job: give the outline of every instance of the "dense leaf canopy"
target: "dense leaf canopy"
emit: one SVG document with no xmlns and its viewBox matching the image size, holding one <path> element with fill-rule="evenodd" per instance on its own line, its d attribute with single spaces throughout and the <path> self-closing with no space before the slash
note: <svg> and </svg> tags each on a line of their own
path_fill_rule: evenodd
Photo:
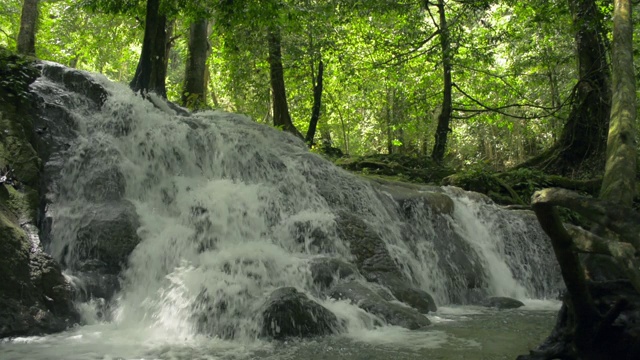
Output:
<svg viewBox="0 0 640 360">
<path fill-rule="evenodd" d="M 209 38 L 211 49 L 207 64 L 207 106 L 249 114 L 258 122 L 271 123 L 268 51 L 265 35 L 269 27 L 277 27 L 281 31 L 284 72 L 289 107 L 294 124 L 303 134 L 308 126 L 313 104 L 314 81 L 320 60 L 324 61 L 324 86 L 320 120 L 316 137 L 348 154 L 395 153 L 427 156 L 431 150 L 437 120 L 442 107 L 443 77 L 437 8 L 429 1 L 264 0 L 248 1 L 221 0 L 212 2 L 174 0 L 161 2 L 162 11 L 173 20 L 167 77 L 167 95 L 170 100 L 179 101 L 182 92 L 189 39 L 189 26 L 195 19 L 205 17 L 213 23 Z M 539 153 L 556 141 L 567 118 L 578 79 L 573 24 L 567 1 L 449 1 L 444 2 L 450 36 L 453 89 L 451 127 L 445 161 L 454 166 L 477 164 L 499 169 L 517 164 Z M 36 48 L 38 57 L 78 68 L 102 73 L 115 81 L 128 82 L 134 75 L 144 32 L 144 1 L 134 0 L 41 1 Z M 16 48 L 22 1 L 6 0 L 0 4 L 0 46 Z M 609 45 L 612 5 L 607 1 L 597 2 L 604 26 L 602 33 Z"/>
</svg>

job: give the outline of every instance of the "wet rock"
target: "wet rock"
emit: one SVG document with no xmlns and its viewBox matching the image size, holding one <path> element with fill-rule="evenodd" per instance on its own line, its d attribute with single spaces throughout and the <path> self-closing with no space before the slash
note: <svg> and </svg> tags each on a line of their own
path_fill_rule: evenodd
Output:
<svg viewBox="0 0 640 360">
<path fill-rule="evenodd" d="M 421 328 L 430 324 L 430 321 L 423 315 L 414 309 L 395 303 L 390 302 L 386 300 L 376 292 L 355 281 L 337 284 L 331 291 L 331 297 L 337 299 L 347 299 L 364 310 L 383 319 L 387 324 L 400 326 L 412 330 Z"/>
<path fill-rule="evenodd" d="M 72 303 L 73 297 L 70 285 L 65 278 L 59 265 L 47 254 L 41 251 L 37 251 L 31 254 L 31 258 L 29 263 L 31 280 L 36 287 L 42 292 L 44 302 L 49 310 L 56 314 L 71 314 L 76 311 Z"/>
<path fill-rule="evenodd" d="M 352 214 L 342 212 L 336 219 L 338 234 L 340 238 L 349 243 L 351 252 L 355 258 L 355 263 L 358 269 L 366 276 L 367 273 L 376 273 L 381 272 L 400 273 L 394 261 L 390 255 L 384 242 L 380 236 L 367 225 L 363 220 Z"/>
<path fill-rule="evenodd" d="M 91 201 L 97 202 L 106 201 L 113 201 L 120 200 L 124 197 L 126 183 L 124 176 L 119 169 L 113 167 L 96 172 L 91 174 L 86 184 L 83 188 L 85 189 L 84 193 L 86 198 Z"/>
<path fill-rule="evenodd" d="M 113 274 L 118 273 L 127 260 L 130 254 L 140 241 L 137 232 L 139 222 L 134 204 L 126 201 L 97 204 L 90 212 L 85 215 L 84 226 L 78 231 L 72 257 L 82 261 L 94 259 L 102 261 L 106 266 L 106 271 Z M 80 264 L 68 264 L 74 268 Z"/>
<path fill-rule="evenodd" d="M 102 106 L 102 105 L 108 96 L 107 90 L 97 83 L 90 74 L 77 70 L 64 67 L 59 64 L 52 63 L 44 61 L 38 64 L 41 68 L 43 74 L 53 80 L 63 84 L 70 90 L 80 94 L 82 94 L 92 101 L 98 107 Z"/>
<path fill-rule="evenodd" d="M 336 258 L 320 258 L 315 260 L 311 263 L 310 270 L 314 284 L 318 285 L 322 290 L 330 287 L 336 279 L 345 279 L 353 276 L 357 274 L 357 270 L 355 266 Z"/>
<path fill-rule="evenodd" d="M 432 296 L 428 293 L 414 286 L 404 278 L 394 273 L 377 273 L 373 279 L 378 283 L 386 287 L 396 299 L 416 309 L 422 313 L 432 312 L 437 310 L 436 304 Z M 367 279 L 371 279 L 370 275 Z"/>
<path fill-rule="evenodd" d="M 72 303 L 72 295 L 70 287 L 63 275 L 59 266 L 48 255 L 33 247 L 23 230 L 16 223 L 12 222 L 10 214 L 0 205 L 0 261 L 0 273 L 2 277 L 0 284 L 0 338 L 10 336 L 33 335 L 62 331 L 77 321 L 79 317 Z"/>
<path fill-rule="evenodd" d="M 296 240 L 297 243 L 304 244 L 305 248 L 312 253 L 323 253 L 330 252 L 333 247 L 333 244 L 329 235 L 322 229 L 317 227 L 310 221 L 297 221 L 292 224 L 292 234 Z"/>
<path fill-rule="evenodd" d="M 113 297 L 120 289 L 120 281 L 117 275 L 108 273 L 108 266 L 104 263 L 98 260 L 93 259 L 82 263 L 79 267 L 75 275 L 72 283 L 75 291 L 75 299 L 79 301 L 88 301 L 91 299 L 102 299 L 106 302 L 110 301 Z"/>
<path fill-rule="evenodd" d="M 292 337 L 306 338 L 321 335 L 325 335 L 337 332 L 338 321 L 335 315 L 319 304 L 311 300 L 303 293 L 298 292 L 294 287 L 285 287 L 276 290 L 270 295 L 265 304 L 262 314 L 263 325 L 261 331 L 261 336 L 274 338 L 279 340 Z"/>
<path fill-rule="evenodd" d="M 442 216 L 431 217 L 427 212 L 421 210 L 414 213 L 409 219 L 409 224 L 426 220 L 422 217 L 428 217 L 433 225 L 433 233 L 422 227 L 417 227 L 408 225 L 403 227 L 402 234 L 404 241 L 417 252 L 421 243 L 427 241 L 435 253 L 434 260 L 437 264 L 437 268 L 441 271 L 448 302 L 458 304 L 466 304 L 475 303 L 486 296 L 487 278 L 483 264 L 477 252 L 463 239 L 451 227 L 448 221 Z"/>
<path fill-rule="evenodd" d="M 482 306 L 500 309 L 500 310 L 507 309 L 513 309 L 521 307 L 525 305 L 525 304 L 518 300 L 507 297 L 489 297 L 481 302 L 480 305 Z"/>
<path fill-rule="evenodd" d="M 575 335 L 575 322 L 565 301 L 558 314 L 555 326 L 547 339 L 528 355 L 518 356 L 517 360 L 575 359 L 607 359 L 634 360 L 640 358 L 640 296 L 628 280 L 616 280 L 618 281 L 587 282 L 588 288 L 597 309 L 602 315 L 606 314 L 617 304 L 622 300 L 625 304 L 621 312 L 611 325 L 600 328 L 596 336 L 592 336 L 586 344 L 587 349 L 578 350 L 574 343 Z"/>
<path fill-rule="evenodd" d="M 394 198 L 402 209 L 407 217 L 410 217 L 418 211 L 423 209 L 428 211 L 433 216 L 443 214 L 448 215 L 452 215 L 454 210 L 454 201 L 447 195 L 440 192 L 416 192 L 414 193 L 406 193 L 396 194 Z"/>
<path fill-rule="evenodd" d="M 582 263 L 588 275 L 588 278 L 594 281 L 623 280 L 628 278 L 615 259 L 610 256 L 597 254 L 583 254 L 581 257 Z"/>
<path fill-rule="evenodd" d="M 413 286 L 409 280 L 400 272 L 381 237 L 370 228 L 365 222 L 354 215 L 342 212 L 336 220 L 339 236 L 350 244 L 351 253 L 354 255 L 357 268 L 368 281 L 375 282 L 388 288 L 395 298 L 424 313 L 436 310 L 435 300 L 427 293 Z"/>
</svg>

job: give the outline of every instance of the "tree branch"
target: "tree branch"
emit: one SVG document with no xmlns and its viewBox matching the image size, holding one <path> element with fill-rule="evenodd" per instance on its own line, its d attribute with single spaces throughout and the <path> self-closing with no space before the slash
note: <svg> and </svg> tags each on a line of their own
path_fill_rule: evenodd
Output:
<svg viewBox="0 0 640 360">
<path fill-rule="evenodd" d="M 492 107 L 485 104 L 476 99 L 461 89 L 457 84 L 453 83 L 452 86 L 456 88 L 461 93 L 470 100 L 483 108 L 484 109 L 472 109 L 454 108 L 453 111 L 470 112 L 476 113 L 469 116 L 453 116 L 453 118 L 460 119 L 467 119 L 478 115 L 478 113 L 493 112 L 514 118 L 527 120 L 548 117 L 552 116 L 564 107 L 569 99 L 568 97 L 560 106 L 554 108 L 552 107 L 548 107 L 532 104 L 511 104 L 498 107 Z M 514 108 L 514 107 L 521 108 L 532 108 L 552 111 L 550 113 L 533 116 L 520 116 L 502 111 L 503 109 Z"/>
</svg>

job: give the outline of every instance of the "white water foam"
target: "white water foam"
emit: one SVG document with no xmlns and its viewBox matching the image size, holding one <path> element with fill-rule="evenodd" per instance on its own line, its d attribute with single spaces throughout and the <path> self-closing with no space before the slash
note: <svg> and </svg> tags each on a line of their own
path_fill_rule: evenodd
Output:
<svg viewBox="0 0 640 360">
<path fill-rule="evenodd" d="M 139 356 L 139 344 L 150 349 L 214 342 L 224 348 L 228 342 L 219 337 L 233 337 L 236 346 L 252 348 L 265 345 L 258 339 L 260 305 L 274 289 L 291 285 L 325 306 L 346 323 L 347 336 L 362 342 L 377 341 L 423 343 L 433 347 L 449 340 L 443 333 L 411 332 L 394 327 L 375 328 L 375 318 L 352 304 L 320 297 L 310 278 L 309 264 L 312 259 L 325 255 L 351 262 L 350 246 L 335 234 L 335 219 L 340 210 L 356 214 L 380 235 L 401 270 L 413 284 L 433 294 L 440 305 L 451 301 L 455 283 L 441 268 L 441 256 L 433 242 L 445 236 L 459 236 L 477 252 L 488 275 L 488 295 L 506 295 L 519 298 L 536 297 L 536 284 L 532 284 L 530 268 L 545 259 L 524 253 L 539 245 L 533 245 L 509 256 L 503 244 L 521 230 L 503 220 L 505 212 L 494 205 L 471 199 L 465 192 L 447 190 L 455 205 L 451 218 L 424 209 L 414 221 L 403 219 L 399 205 L 367 183 L 309 152 L 304 143 L 289 134 L 257 124 L 242 116 L 214 111 L 181 118 L 167 108 L 159 109 L 122 85 L 111 83 L 99 75 L 93 77 L 111 93 L 100 111 L 74 109 L 79 135 L 64 166 L 61 184 L 73 184 L 68 191 L 60 190 L 49 212 L 54 219 L 52 253 L 61 261 L 74 262 L 65 249 L 72 245 L 84 215 L 92 206 L 73 192 L 85 186 L 84 177 L 114 168 L 126 177 L 125 198 L 134 204 L 141 225 L 138 231 L 141 241 L 129 258 L 121 290 L 112 307 L 111 323 L 86 326 L 64 341 L 78 341 L 78 350 L 100 344 L 95 351 L 123 357 Z M 92 303 L 81 304 L 87 324 L 100 320 Z M 527 276 L 514 275 L 513 266 L 524 268 Z M 40 86 L 60 87 L 42 78 Z M 115 354 L 106 350 L 110 346 L 119 348 Z"/>
</svg>

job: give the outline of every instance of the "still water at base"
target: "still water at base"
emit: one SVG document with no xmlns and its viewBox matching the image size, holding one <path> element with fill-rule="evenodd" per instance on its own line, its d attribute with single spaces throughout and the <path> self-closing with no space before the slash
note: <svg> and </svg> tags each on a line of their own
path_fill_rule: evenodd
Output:
<svg viewBox="0 0 640 360">
<path fill-rule="evenodd" d="M 85 326 L 65 333 L 43 337 L 17 338 L 0 344 L 0 359 L 7 360 L 29 359 L 38 360 L 143 360 L 160 359 L 164 360 L 263 359 L 307 359 L 311 360 L 348 359 L 379 360 L 386 359 L 460 359 L 483 360 L 514 359 L 517 355 L 527 353 L 543 340 L 551 332 L 560 303 L 551 301 L 532 300 L 525 301 L 526 307 L 514 310 L 498 310 L 475 307 L 442 307 L 436 312 L 428 315 L 433 324 L 424 330 L 412 331 L 393 326 L 355 330 L 345 334 L 302 341 L 241 343 L 208 338 L 167 338 L 153 329 L 119 329 L 111 324 Z"/>
</svg>

